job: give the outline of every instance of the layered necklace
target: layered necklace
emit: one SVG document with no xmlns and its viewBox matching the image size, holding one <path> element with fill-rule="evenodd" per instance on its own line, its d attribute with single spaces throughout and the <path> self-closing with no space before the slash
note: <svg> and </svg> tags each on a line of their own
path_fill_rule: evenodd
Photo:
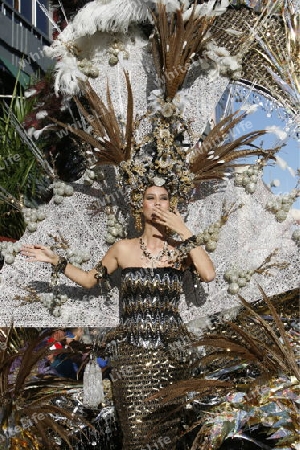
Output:
<svg viewBox="0 0 300 450">
<path fill-rule="evenodd" d="M 156 265 L 163 260 L 163 258 L 167 258 L 169 263 L 173 258 L 174 256 L 174 251 L 169 251 L 168 246 L 168 242 L 164 241 L 163 249 L 156 255 L 154 255 L 148 250 L 146 245 L 141 236 L 139 239 L 140 248 L 142 251 L 142 258 L 144 258 L 148 259 L 151 263 L 151 265 L 150 272 L 153 277 L 154 273 L 154 267 L 158 266 Z"/>
</svg>

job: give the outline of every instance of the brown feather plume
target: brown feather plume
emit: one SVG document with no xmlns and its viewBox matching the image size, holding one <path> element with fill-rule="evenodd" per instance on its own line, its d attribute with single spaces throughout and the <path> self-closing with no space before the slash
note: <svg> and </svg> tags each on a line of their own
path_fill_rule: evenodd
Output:
<svg viewBox="0 0 300 450">
<path fill-rule="evenodd" d="M 147 398 L 147 401 L 151 401 L 158 398 L 162 399 L 162 403 L 166 403 L 170 402 L 175 399 L 183 396 L 190 392 L 196 392 L 200 393 L 204 395 L 209 393 L 213 390 L 220 389 L 228 389 L 233 386 L 234 383 L 217 380 L 212 380 L 200 379 L 194 378 L 196 379 L 183 380 L 172 384 L 152 395 Z"/>
<path fill-rule="evenodd" d="M 224 336 L 217 334 L 206 335 L 201 339 L 193 344 L 193 346 L 205 346 L 223 350 L 206 353 L 208 354 L 201 359 L 201 365 L 213 363 L 226 360 L 236 360 L 253 363 L 258 366 L 262 373 L 268 375 L 276 374 L 280 371 L 286 374 L 292 374 L 298 379 L 300 379 L 300 372 L 294 351 L 290 344 L 289 340 L 281 320 L 272 303 L 260 287 L 264 299 L 274 320 L 278 333 L 275 332 L 271 325 L 262 318 L 248 302 L 239 295 L 240 300 L 248 313 L 254 319 L 257 324 L 256 332 L 252 329 L 243 328 L 232 322 L 226 322 L 228 329 L 234 330 L 236 337 Z M 227 353 L 223 352 L 226 347 Z"/>
<path fill-rule="evenodd" d="M 37 379 L 35 375 L 37 363 L 49 353 L 49 345 L 45 344 L 45 339 L 50 335 L 51 331 L 33 334 L 30 338 L 23 330 L 18 331 L 12 327 L 6 332 L 0 329 L 1 344 L 5 338 L 5 344 L 0 349 L 0 433 L 7 429 L 8 423 L 13 423 L 20 428 L 22 435 L 30 447 L 39 450 L 47 448 L 59 448 L 49 436 L 49 430 L 58 434 L 66 443 L 72 449 L 69 438 L 75 428 L 90 427 L 94 429 L 88 421 L 64 407 L 54 405 L 52 401 L 60 396 L 69 397 L 68 390 L 78 387 L 77 383 L 71 380 L 64 380 L 60 378 L 48 377 Z M 18 435 L 13 436 L 9 439 L 11 444 L 10 448 L 18 448 Z M 62 427 L 56 419 L 57 415 L 64 418 L 64 423 Z M 12 370 L 12 363 L 20 359 L 19 367 Z M 23 420 L 27 423 L 25 427 Z M 38 420 L 33 419 L 38 416 Z"/>
<path fill-rule="evenodd" d="M 272 149 L 265 150 L 256 147 L 251 143 L 257 138 L 265 134 L 266 130 L 258 130 L 250 132 L 231 141 L 226 142 L 226 140 L 235 127 L 246 115 L 246 113 L 239 114 L 239 110 L 222 119 L 209 133 L 204 139 L 201 145 L 197 145 L 191 150 L 190 163 L 190 171 L 195 174 L 194 182 L 198 183 L 205 180 L 220 179 L 224 178 L 225 172 L 237 166 L 236 160 L 249 156 L 258 155 L 268 158 L 274 158 L 274 154 L 278 151 L 279 147 Z M 245 146 L 253 146 L 250 148 L 241 148 Z"/>
<path fill-rule="evenodd" d="M 208 39 L 207 32 L 215 19 L 213 16 L 197 17 L 195 15 L 196 4 L 194 4 L 191 14 L 188 20 L 184 22 L 182 9 L 178 10 L 170 16 L 166 11 L 166 6 L 162 4 L 158 4 L 157 10 L 153 15 L 155 30 L 152 42 L 152 50 L 153 58 L 159 78 L 164 84 L 166 99 L 172 100 L 182 85 L 184 81 L 193 57 L 201 54 Z"/>
<path fill-rule="evenodd" d="M 64 123 L 54 118 L 50 118 L 55 124 L 66 129 L 83 141 L 91 145 L 92 149 L 97 149 L 96 153 L 97 157 L 97 164 L 102 165 L 118 165 L 122 162 L 130 158 L 133 135 L 133 98 L 131 86 L 128 73 L 124 72 L 127 88 L 127 116 L 125 133 L 117 119 L 112 101 L 108 84 L 106 95 L 107 104 L 106 105 L 94 90 L 88 81 L 81 85 L 84 92 L 84 96 L 89 108 L 88 110 L 79 99 L 75 97 L 74 100 L 79 110 L 90 127 L 92 131 L 90 132 L 77 128 L 69 124 Z"/>
<path fill-rule="evenodd" d="M 280 335 L 280 339 L 277 335 L 273 329 L 249 304 L 244 298 L 239 295 L 240 300 L 244 306 L 266 331 L 266 333 L 274 343 L 274 347 L 270 349 L 269 347 L 269 351 L 275 347 L 279 356 L 280 354 L 280 361 L 277 363 L 288 373 L 292 373 L 300 381 L 300 370 L 296 360 L 295 354 L 293 349 L 291 346 L 285 330 L 281 320 L 276 310 L 267 296 L 261 287 L 259 285 L 259 288 L 263 296 L 264 300 L 267 304 L 269 308 Z M 281 341 L 282 338 L 283 344 Z"/>
</svg>

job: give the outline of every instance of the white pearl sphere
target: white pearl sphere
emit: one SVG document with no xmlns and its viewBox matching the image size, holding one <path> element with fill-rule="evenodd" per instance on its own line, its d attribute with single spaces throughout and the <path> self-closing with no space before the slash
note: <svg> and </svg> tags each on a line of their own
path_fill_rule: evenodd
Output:
<svg viewBox="0 0 300 450">
<path fill-rule="evenodd" d="M 74 188 L 70 185 L 66 185 L 64 189 L 64 194 L 67 196 L 72 196 L 74 192 Z"/>
<path fill-rule="evenodd" d="M 228 290 L 229 293 L 233 295 L 238 293 L 239 289 L 239 285 L 236 283 L 230 283 Z"/>
<path fill-rule="evenodd" d="M 119 233 L 116 227 L 113 227 L 109 229 L 110 234 L 115 237 L 117 237 Z"/>
<path fill-rule="evenodd" d="M 37 213 L 36 212 L 32 212 L 30 216 L 31 222 L 36 222 L 37 220 Z"/>
<path fill-rule="evenodd" d="M 55 195 L 53 198 L 53 202 L 56 204 L 61 204 L 63 201 L 63 197 L 59 195 Z"/>
<path fill-rule="evenodd" d="M 224 274 L 224 279 L 229 282 L 230 281 L 232 276 L 234 273 L 232 270 L 227 270 Z"/>
<path fill-rule="evenodd" d="M 71 258 L 74 254 L 73 250 L 72 249 L 68 249 L 67 248 L 66 253 L 67 258 Z"/>
<path fill-rule="evenodd" d="M 290 208 L 291 207 L 289 203 L 284 203 L 283 205 L 282 203 L 281 210 L 285 212 L 289 212 Z"/>
<path fill-rule="evenodd" d="M 242 183 L 243 177 L 242 175 L 236 175 L 234 181 L 234 185 L 238 187 L 242 187 Z"/>
<path fill-rule="evenodd" d="M 205 231 L 202 236 L 202 238 L 205 243 L 209 241 L 211 237 L 210 238 L 210 234 L 206 231 Z"/>
<path fill-rule="evenodd" d="M 217 242 L 212 240 L 211 240 L 206 243 L 206 250 L 209 252 L 214 252 L 217 247 Z"/>
<path fill-rule="evenodd" d="M 283 222 L 287 217 L 287 213 L 285 211 L 281 210 L 279 210 L 276 214 L 275 216 L 277 221 L 279 222 Z"/>
<path fill-rule="evenodd" d="M 14 242 L 13 249 L 16 253 L 19 253 L 21 250 L 23 246 L 20 242 L 16 242 L 15 244 Z"/>
<path fill-rule="evenodd" d="M 63 187 L 59 188 L 57 188 L 56 191 L 56 195 L 60 196 L 64 196 L 65 191 Z"/>
<path fill-rule="evenodd" d="M 254 193 L 255 191 L 256 186 L 255 183 L 251 182 L 249 183 L 245 186 L 245 188 L 246 192 L 250 193 Z"/>
<path fill-rule="evenodd" d="M 238 281 L 238 276 L 236 272 L 233 272 L 231 275 L 229 280 L 231 284 L 236 284 Z"/>
<path fill-rule="evenodd" d="M 106 243 L 109 244 L 113 244 L 115 241 L 115 237 L 113 236 L 109 233 L 107 233 L 105 239 Z"/>
<path fill-rule="evenodd" d="M 8 264 L 13 264 L 13 263 L 15 259 L 15 257 L 11 254 L 6 254 L 4 258 L 5 263 Z"/>
<path fill-rule="evenodd" d="M 300 228 L 299 228 L 295 230 L 294 231 L 292 235 L 292 239 L 296 241 L 299 241 L 300 239 Z"/>
<path fill-rule="evenodd" d="M 60 306 L 56 306 L 56 308 L 55 306 L 52 312 L 52 315 L 55 317 L 60 317 L 61 315 L 61 310 Z"/>
<path fill-rule="evenodd" d="M 242 186 L 244 186 L 244 187 L 249 183 L 249 179 L 248 176 L 243 176 L 242 181 Z"/>
<path fill-rule="evenodd" d="M 37 214 L 37 220 L 40 221 L 44 220 L 46 216 L 44 212 L 42 211 L 38 211 Z"/>
<path fill-rule="evenodd" d="M 30 232 L 35 232 L 37 230 L 37 226 L 36 222 L 30 222 L 29 224 L 28 222 L 27 229 Z"/>
<path fill-rule="evenodd" d="M 83 251 L 82 254 L 82 261 L 85 262 L 89 261 L 90 259 L 90 253 L 87 251 Z"/>
<path fill-rule="evenodd" d="M 238 285 L 239 287 L 243 287 L 246 286 L 247 282 L 246 278 L 239 278 L 238 281 Z"/>
</svg>

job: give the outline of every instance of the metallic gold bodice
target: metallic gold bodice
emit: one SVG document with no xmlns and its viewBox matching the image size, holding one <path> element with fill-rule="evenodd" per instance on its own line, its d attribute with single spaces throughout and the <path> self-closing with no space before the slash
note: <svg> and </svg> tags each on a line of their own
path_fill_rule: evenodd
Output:
<svg viewBox="0 0 300 450">
<path fill-rule="evenodd" d="M 127 268 L 122 270 L 120 291 L 121 311 L 120 325 L 127 334 L 128 342 L 135 345 L 146 347 L 156 347 L 168 344 L 175 339 L 181 334 L 183 323 L 178 311 L 178 306 L 182 289 L 182 284 L 183 272 L 170 267 L 158 268 L 151 269 L 134 267 L 135 268 Z"/>
</svg>

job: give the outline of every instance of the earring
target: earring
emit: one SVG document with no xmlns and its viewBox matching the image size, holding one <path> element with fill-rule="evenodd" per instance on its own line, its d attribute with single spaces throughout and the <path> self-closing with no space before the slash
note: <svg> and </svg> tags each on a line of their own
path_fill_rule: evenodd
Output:
<svg viewBox="0 0 300 450">
<path fill-rule="evenodd" d="M 135 224 L 135 227 L 137 231 L 141 232 L 143 227 L 142 226 L 142 216 L 140 212 L 136 213 L 134 215 Z"/>
</svg>

